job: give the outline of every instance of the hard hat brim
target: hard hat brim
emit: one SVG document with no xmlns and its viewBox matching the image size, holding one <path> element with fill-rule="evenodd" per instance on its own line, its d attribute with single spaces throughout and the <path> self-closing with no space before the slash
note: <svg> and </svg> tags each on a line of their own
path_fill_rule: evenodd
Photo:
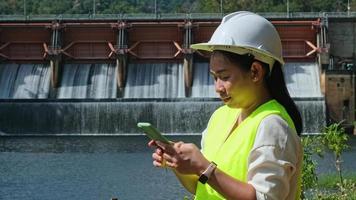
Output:
<svg viewBox="0 0 356 200">
<path fill-rule="evenodd" d="M 215 50 L 219 50 L 226 51 L 238 54 L 240 55 L 249 54 L 249 53 L 255 56 L 256 59 L 271 65 L 273 66 L 273 64 L 275 60 L 284 65 L 284 61 L 281 59 L 276 57 L 268 52 L 265 51 L 260 49 L 242 46 L 228 45 L 224 45 L 205 43 L 199 43 L 195 44 L 192 44 L 190 47 L 193 49 L 198 50 L 202 50 L 206 51 L 211 52 Z"/>
</svg>

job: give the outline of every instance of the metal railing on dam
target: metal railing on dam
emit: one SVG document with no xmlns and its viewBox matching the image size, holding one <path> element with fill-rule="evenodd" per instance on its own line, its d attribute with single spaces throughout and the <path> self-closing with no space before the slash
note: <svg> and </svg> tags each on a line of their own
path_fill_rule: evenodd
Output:
<svg viewBox="0 0 356 200">
<path fill-rule="evenodd" d="M 135 13 L 129 14 L 119 13 L 117 14 L 59 14 L 37 15 L 0 15 L 0 21 L 30 21 L 63 20 L 129 20 L 182 20 L 186 19 L 199 20 L 217 20 L 221 19 L 224 13 L 161 13 L 157 14 L 153 13 Z M 300 19 L 305 19 L 326 17 L 331 18 L 351 18 L 356 17 L 356 12 L 288 12 L 264 12 L 259 14 L 267 18 L 272 19 L 283 19 L 287 18 Z"/>
</svg>

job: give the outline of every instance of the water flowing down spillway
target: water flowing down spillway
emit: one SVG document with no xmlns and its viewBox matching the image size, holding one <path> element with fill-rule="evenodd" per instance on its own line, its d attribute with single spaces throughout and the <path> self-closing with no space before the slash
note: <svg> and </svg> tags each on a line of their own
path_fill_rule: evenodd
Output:
<svg viewBox="0 0 356 200">
<path fill-rule="evenodd" d="M 291 96 L 295 101 L 302 115 L 305 133 L 319 133 L 325 124 L 325 115 L 326 111 L 324 95 L 321 92 L 319 76 L 319 69 L 317 63 L 300 62 L 300 63 L 295 62 L 285 63 L 283 70 L 288 90 Z M 214 81 L 209 72 L 209 63 L 196 63 L 194 66 L 194 76 L 192 90 L 192 97 L 208 98 L 217 97 L 214 87 Z"/>
<path fill-rule="evenodd" d="M 300 112 L 301 112 L 303 123 L 303 133 L 310 134 L 316 134 L 321 132 L 323 128 L 326 124 L 326 120 L 325 117 L 326 113 L 325 100 L 323 99 L 299 99 L 294 101 L 298 107 Z"/>
<path fill-rule="evenodd" d="M 111 134 L 116 135 L 135 134 L 142 133 L 136 126 L 137 122 L 144 121 L 152 123 L 164 133 L 173 134 L 197 134 L 204 130 L 211 114 L 217 107 L 221 105 L 220 101 L 199 99 L 194 101 L 187 99 L 159 99 L 155 100 L 135 99 L 118 99 L 114 101 L 82 101 L 84 100 L 76 101 L 72 100 L 68 101 L 63 100 L 59 101 L 14 101 L 5 101 L 0 103 L 0 113 L 6 113 L 6 115 L 0 115 L 0 135 L 3 133 L 15 135 L 38 135 L 54 135 L 58 134 L 71 135 L 90 135 Z"/>
<path fill-rule="evenodd" d="M 318 68 L 317 63 L 286 63 L 283 70 L 285 79 L 289 93 L 294 98 L 314 98 L 312 97 L 322 98 L 323 94 L 321 93 L 319 77 L 319 72 Z M 193 82 L 192 91 L 192 97 L 217 97 L 214 87 L 214 81 L 212 77 L 209 72 L 209 63 L 195 63 L 194 68 Z"/>
<path fill-rule="evenodd" d="M 0 118 L 0 134 L 67 134 L 72 135 L 91 134 L 111 134 L 115 135 L 136 134 L 140 132 L 136 127 L 136 123 L 140 121 L 147 121 L 154 124 L 165 133 L 190 134 L 197 134 L 204 130 L 212 112 L 222 104 L 215 93 L 214 88 L 214 81 L 209 74 L 209 63 L 196 63 L 193 68 L 193 84 L 190 98 L 185 96 L 185 91 L 183 71 L 183 65 L 179 63 L 130 63 L 127 69 L 126 85 L 123 92 L 118 95 L 116 65 L 108 64 L 65 64 L 61 70 L 59 88 L 53 92 L 52 98 L 44 100 L 24 100 L 16 101 L 3 99 L 16 98 L 48 98 L 50 74 L 47 66 L 41 65 L 1 65 L 0 72 L 1 89 Z M 284 69 L 287 86 L 290 93 L 294 99 L 302 114 L 305 133 L 318 133 L 325 124 L 325 101 L 320 89 L 318 66 L 314 63 L 287 63 Z M 118 98 L 121 94 L 123 98 Z"/>
<path fill-rule="evenodd" d="M 50 86 L 50 69 L 48 65 L 42 64 L 13 64 L 10 63 L 6 64 L 0 64 L 0 99 L 27 99 L 48 98 Z"/>
<path fill-rule="evenodd" d="M 319 97 L 323 97 L 323 94 L 321 92 L 319 77 L 319 71 L 317 63 L 286 63 L 284 66 L 284 73 L 287 86 L 289 92 L 292 97 L 305 98 Z"/>
<path fill-rule="evenodd" d="M 210 73 L 209 64 L 207 63 L 195 63 L 194 67 L 193 76 L 192 95 L 191 94 L 192 97 L 209 98 L 214 98 L 218 97 L 216 91 L 215 93 L 214 80 Z"/>
<path fill-rule="evenodd" d="M 116 80 L 116 71 L 115 65 L 107 64 L 65 64 L 63 67 L 62 78 L 58 89 L 57 98 L 62 99 L 72 99 L 81 98 L 79 99 L 92 98 L 98 99 L 107 98 L 116 98 L 117 93 Z"/>
<path fill-rule="evenodd" d="M 317 63 L 286 63 L 284 67 L 284 73 L 285 79 L 289 93 L 294 98 L 296 103 L 298 107 L 301 112 L 304 126 L 303 133 L 320 133 L 323 127 L 326 123 L 326 108 L 325 99 L 322 93 L 321 94 L 319 69 Z"/>
<path fill-rule="evenodd" d="M 183 65 L 179 63 L 147 63 L 143 64 L 129 64 L 128 69 L 127 80 L 124 94 L 124 98 L 180 98 L 185 97 L 184 84 L 183 69 Z"/>
</svg>

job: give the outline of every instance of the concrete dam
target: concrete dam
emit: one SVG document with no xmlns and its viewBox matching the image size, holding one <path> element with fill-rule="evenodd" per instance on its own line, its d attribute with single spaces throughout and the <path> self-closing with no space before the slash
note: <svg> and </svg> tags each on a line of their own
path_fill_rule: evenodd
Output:
<svg viewBox="0 0 356 200">
<path fill-rule="evenodd" d="M 212 112 L 222 104 L 215 93 L 213 80 L 209 74 L 208 56 L 204 52 L 194 51 L 189 48 L 190 44 L 207 41 L 219 23 L 221 18 L 206 19 L 202 18 L 190 19 L 183 18 L 165 19 L 141 19 L 135 18 L 121 20 L 107 19 L 93 20 L 87 19 L 1 20 L 0 25 L 0 135 L 7 136 L 111 135 L 141 135 L 135 124 L 140 121 L 147 121 L 156 125 L 163 133 L 175 135 L 198 135 L 204 130 Z M 272 19 L 271 20 L 276 27 L 282 39 L 284 59 L 287 61 L 284 67 L 285 77 L 289 92 L 296 102 L 303 116 L 304 124 L 304 133 L 318 133 L 325 124 L 325 97 L 321 90 L 320 80 L 321 66 L 325 63 L 326 41 L 326 28 L 321 18 L 301 19 Z"/>
</svg>

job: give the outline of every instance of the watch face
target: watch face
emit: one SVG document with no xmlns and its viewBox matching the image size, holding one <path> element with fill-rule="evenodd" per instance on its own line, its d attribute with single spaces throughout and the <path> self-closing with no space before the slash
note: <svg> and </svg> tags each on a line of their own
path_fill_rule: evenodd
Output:
<svg viewBox="0 0 356 200">
<path fill-rule="evenodd" d="M 199 178 L 199 180 L 198 178 L 199 182 L 200 182 L 204 184 L 208 181 L 208 177 L 206 175 L 202 174 Z"/>
</svg>

